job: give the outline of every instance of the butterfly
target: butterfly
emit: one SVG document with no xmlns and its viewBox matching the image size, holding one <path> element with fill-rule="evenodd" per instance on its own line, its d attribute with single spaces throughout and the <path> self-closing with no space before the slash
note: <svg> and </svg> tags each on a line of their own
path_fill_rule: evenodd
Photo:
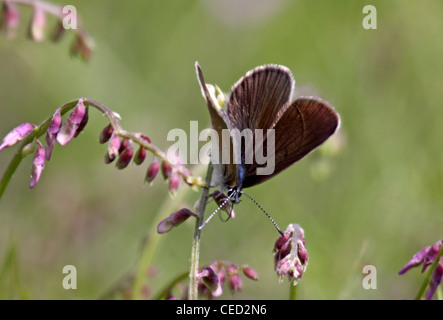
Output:
<svg viewBox="0 0 443 320">
<path fill-rule="evenodd" d="M 268 158 L 272 156 L 274 160 L 274 171 L 270 174 L 257 174 L 260 167 L 256 160 L 247 162 L 248 152 L 251 152 L 252 142 L 241 143 L 245 140 L 231 138 L 229 142 L 230 161 L 222 161 L 222 155 L 227 146 L 219 142 L 218 153 L 211 183 L 212 186 L 221 185 L 222 189 L 227 191 L 233 202 L 238 202 L 243 189 L 262 183 L 278 174 L 308 154 L 322 144 L 336 131 L 340 124 L 339 115 L 329 103 L 319 98 L 310 96 L 293 97 L 295 81 L 289 69 L 280 65 L 266 65 L 257 67 L 249 71 L 233 86 L 230 94 L 227 98 L 225 109 L 220 106 L 205 82 L 201 68 L 197 61 L 195 65 L 198 80 L 209 111 L 213 129 L 217 132 L 219 137 L 223 137 L 223 131 L 236 129 L 240 131 L 250 130 L 255 138 L 257 129 L 261 129 L 267 132 L 263 137 L 261 145 Z M 268 147 L 269 132 L 273 132 L 274 142 L 273 148 Z"/>
</svg>

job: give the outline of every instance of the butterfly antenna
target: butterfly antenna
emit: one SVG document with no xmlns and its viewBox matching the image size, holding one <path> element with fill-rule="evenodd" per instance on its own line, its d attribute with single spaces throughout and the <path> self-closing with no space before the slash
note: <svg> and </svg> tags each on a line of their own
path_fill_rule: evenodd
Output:
<svg viewBox="0 0 443 320">
<path fill-rule="evenodd" d="M 221 210 L 222 207 L 230 200 L 231 200 L 236 193 L 236 191 L 234 191 L 231 195 L 226 198 L 219 206 L 206 220 L 199 228 L 201 230 L 214 216 L 217 212 Z"/>
<path fill-rule="evenodd" d="M 249 195 L 243 191 L 241 191 L 241 193 L 248 197 L 265 215 L 269 218 L 275 227 L 279 234 L 283 236 L 284 234 L 281 230 L 280 228 L 274 219 L 258 204 L 258 202 Z"/>
</svg>

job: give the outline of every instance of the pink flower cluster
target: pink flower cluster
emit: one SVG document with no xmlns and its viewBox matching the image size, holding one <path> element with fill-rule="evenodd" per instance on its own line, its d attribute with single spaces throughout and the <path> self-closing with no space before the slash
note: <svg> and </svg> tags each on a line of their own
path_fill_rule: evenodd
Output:
<svg viewBox="0 0 443 320">
<path fill-rule="evenodd" d="M 53 115 L 46 132 L 46 143 L 45 148 L 39 140 L 36 140 L 37 149 L 36 149 L 32 163 L 32 167 L 30 183 L 30 188 L 34 188 L 40 179 L 43 170 L 45 166 L 45 161 L 50 161 L 55 142 L 57 141 L 63 146 L 79 135 L 86 125 L 88 121 L 88 107 L 85 106 L 83 98 L 81 98 L 65 122 L 66 123 L 62 123 L 61 108 L 57 109 Z M 25 123 L 20 125 L 7 134 L 0 146 L 0 150 L 14 145 L 28 136 L 37 127 L 34 125 L 29 123 Z"/>
<path fill-rule="evenodd" d="M 428 267 L 436 261 L 439 256 L 440 256 L 438 263 L 431 276 L 428 290 L 426 294 L 426 299 L 431 300 L 437 288 L 441 282 L 443 277 L 443 257 L 441 257 L 440 252 L 442 248 L 443 240 L 438 240 L 434 245 L 426 247 L 414 254 L 410 261 L 408 261 L 404 267 L 399 271 L 399 275 L 404 274 L 412 268 L 422 265 L 421 273 L 425 272 Z"/>
</svg>

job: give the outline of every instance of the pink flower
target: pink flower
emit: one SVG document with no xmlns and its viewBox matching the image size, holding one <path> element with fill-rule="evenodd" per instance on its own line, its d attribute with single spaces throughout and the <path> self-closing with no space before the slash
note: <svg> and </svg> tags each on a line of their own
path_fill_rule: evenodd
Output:
<svg viewBox="0 0 443 320">
<path fill-rule="evenodd" d="M 2 23 L 1 27 L 5 32 L 5 37 L 10 39 L 14 37 L 15 37 L 17 29 L 18 29 L 20 21 L 20 15 L 18 10 L 16 6 L 13 4 L 9 2 L 3 2 L 2 15 Z"/>
<path fill-rule="evenodd" d="M 257 272 L 253 269 L 249 267 L 245 267 L 244 269 L 243 267 L 243 272 L 245 275 L 247 277 L 253 280 L 258 280 L 258 276 Z"/>
<path fill-rule="evenodd" d="M 199 275 L 201 278 L 204 284 L 209 290 L 212 296 L 215 297 L 219 297 L 222 293 L 222 289 L 221 287 L 219 278 L 212 268 L 208 267 L 206 267 L 201 271 Z"/>
<path fill-rule="evenodd" d="M 35 41 L 39 42 L 43 41 L 44 37 L 44 31 L 46 24 L 46 14 L 44 10 L 37 4 L 34 7 L 34 11 L 32 19 L 29 28 L 29 37 Z"/>
<path fill-rule="evenodd" d="M 186 208 L 183 208 L 178 211 L 172 214 L 168 217 L 164 219 L 158 224 L 157 229 L 157 231 L 160 235 L 169 231 L 174 227 L 175 227 L 179 225 L 185 221 L 190 217 L 192 216 L 197 217 L 195 213 L 190 210 Z"/>
<path fill-rule="evenodd" d="M 132 144 L 129 140 L 125 140 L 122 142 L 128 142 L 126 143 L 122 143 L 122 146 L 125 145 L 124 149 L 120 151 L 120 153 L 116 166 L 118 169 L 122 169 L 126 168 L 131 161 L 133 156 L 133 151 Z"/>
<path fill-rule="evenodd" d="M 63 146 L 73 139 L 77 131 L 83 121 L 83 119 L 87 114 L 87 109 L 84 104 L 83 99 L 80 99 L 75 107 L 61 128 L 57 135 L 57 141 Z"/>
<path fill-rule="evenodd" d="M 438 256 L 440 250 L 442 245 L 442 240 L 438 240 L 433 246 L 426 247 L 414 254 L 410 261 L 408 261 L 404 267 L 398 272 L 399 276 L 405 273 L 412 268 L 423 264 L 422 272 L 424 272 L 429 265 L 433 263 Z"/>
<path fill-rule="evenodd" d="M 236 292 L 237 291 L 241 291 L 243 287 L 243 282 L 239 275 L 237 274 L 233 274 L 235 275 L 229 276 L 228 280 L 229 288 L 230 288 L 232 293 Z"/>
<path fill-rule="evenodd" d="M 172 195 L 174 195 L 176 192 L 179 186 L 179 183 L 180 181 L 178 172 L 176 170 L 172 170 L 169 180 L 169 190 Z"/>
<path fill-rule="evenodd" d="M 110 139 L 108 146 L 108 156 L 111 163 L 119 154 L 119 152 L 121 145 L 122 142 L 120 138 L 117 134 L 113 133 Z"/>
<path fill-rule="evenodd" d="M 2 144 L 0 146 L 0 150 L 1 150 L 7 147 L 15 145 L 16 143 L 20 141 L 28 135 L 35 127 L 35 125 L 28 123 L 23 123 L 17 127 L 7 134 L 3 140 Z"/>
<path fill-rule="evenodd" d="M 435 261 L 439 254 L 442 244 L 443 241 L 439 240 L 441 241 L 437 241 L 433 246 L 432 245 L 426 255 L 424 256 L 423 263 L 422 273 L 426 270 L 429 265 L 430 265 Z"/>
<path fill-rule="evenodd" d="M 37 139 L 37 149 L 34 156 L 32 164 L 32 168 L 30 184 L 30 188 L 34 188 L 37 184 L 40 178 L 45 165 L 45 150 L 41 143 Z"/>
<path fill-rule="evenodd" d="M 149 183 L 152 183 L 153 179 L 154 180 L 158 173 L 160 169 L 160 166 L 159 161 L 157 157 L 154 157 L 154 159 L 148 169 L 145 180 Z"/>
<path fill-rule="evenodd" d="M 75 135 L 74 133 L 74 138 L 78 137 L 78 136 L 83 130 L 88 122 L 89 118 L 88 112 L 89 114 L 89 109 L 90 108 L 86 107 L 85 113 L 79 125 L 76 130 Z"/>
<path fill-rule="evenodd" d="M 426 299 L 429 300 L 432 298 L 438 286 L 441 282 L 443 275 L 443 257 L 441 257 L 438 264 L 431 277 L 430 282 L 429 288 L 426 295 Z"/>
<path fill-rule="evenodd" d="M 283 235 L 278 238 L 274 247 L 274 258 L 275 266 L 274 265 L 281 282 L 286 274 L 294 286 L 299 282 L 307 266 L 309 258 L 305 245 L 304 232 L 302 228 L 297 224 L 290 224 L 287 228 Z"/>
<path fill-rule="evenodd" d="M 134 157 L 134 163 L 137 165 L 141 165 L 144 161 L 146 157 L 147 153 L 145 148 L 141 146 L 140 146 L 136 153 Z"/>
<path fill-rule="evenodd" d="M 101 132 L 99 138 L 99 142 L 100 144 L 104 144 L 104 143 L 108 142 L 112 135 L 114 131 L 112 124 L 108 124 Z"/>
<path fill-rule="evenodd" d="M 57 135 L 61 127 L 62 123 L 61 109 L 59 107 L 54 113 L 48 128 L 46 132 L 46 143 L 45 147 L 46 155 L 46 160 L 48 161 L 50 160 L 55 143 Z"/>
<path fill-rule="evenodd" d="M 172 167 L 167 161 L 163 161 L 161 165 L 161 168 L 162 174 L 165 180 L 167 180 L 169 179 L 172 172 Z"/>
</svg>

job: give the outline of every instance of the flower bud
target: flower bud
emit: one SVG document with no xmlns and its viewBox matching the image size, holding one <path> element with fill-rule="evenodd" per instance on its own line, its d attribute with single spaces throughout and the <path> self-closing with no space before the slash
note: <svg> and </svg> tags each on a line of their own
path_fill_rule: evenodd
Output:
<svg viewBox="0 0 443 320">
<path fill-rule="evenodd" d="M 238 269 L 236 265 L 230 264 L 227 268 L 227 275 L 229 276 L 236 275 L 238 273 Z"/>
<path fill-rule="evenodd" d="M 35 125 L 28 123 L 23 123 L 17 127 L 7 134 L 3 140 L 2 144 L 0 146 L 0 150 L 1 150 L 7 147 L 15 145 L 16 143 L 20 141 L 30 133 L 32 132 L 32 131 L 35 127 Z"/>
<path fill-rule="evenodd" d="M 7 2 L 3 2 L 2 13 L 1 26 L 0 26 L 4 33 L 6 38 L 9 39 L 15 37 L 17 29 L 18 29 L 20 21 L 20 16 L 19 12 L 17 8 L 13 3 Z"/>
<path fill-rule="evenodd" d="M 114 129 L 111 123 L 110 122 L 101 132 L 99 138 L 99 142 L 100 144 L 104 144 L 104 143 L 108 142 L 112 135 L 114 131 Z"/>
<path fill-rule="evenodd" d="M 154 180 L 158 173 L 160 168 L 159 161 L 157 157 L 154 157 L 153 161 L 149 167 L 148 166 L 148 170 L 145 179 L 148 183 L 152 183 L 153 179 Z"/>
<path fill-rule="evenodd" d="M 308 254 L 305 247 L 304 232 L 302 228 L 297 224 L 290 224 L 287 228 L 283 235 L 278 238 L 274 247 L 274 255 L 275 265 L 274 267 L 281 281 L 282 281 L 284 276 L 288 275 L 289 280 L 295 285 L 299 282 L 308 264 Z"/>
<path fill-rule="evenodd" d="M 116 166 L 118 169 L 122 169 L 126 168 L 131 161 L 133 156 L 133 150 L 132 145 L 129 140 L 123 140 L 125 141 L 129 141 L 129 143 L 123 151 L 121 151 L 120 155 L 116 164 Z"/>
<path fill-rule="evenodd" d="M 32 168 L 30 184 L 30 188 L 34 188 L 38 182 L 40 178 L 42 172 L 44 168 L 45 162 L 45 150 L 40 142 L 40 141 L 37 140 L 37 149 L 34 156 L 32 164 Z"/>
<path fill-rule="evenodd" d="M 134 157 L 134 163 L 137 165 L 141 165 L 144 161 L 146 157 L 146 149 L 144 147 L 140 146 L 136 153 Z"/>
<path fill-rule="evenodd" d="M 37 42 L 39 42 L 43 41 L 44 37 L 44 31 L 46 24 L 46 14 L 44 10 L 37 4 L 35 5 L 34 6 L 34 11 L 29 28 L 28 34 L 31 39 Z"/>
<path fill-rule="evenodd" d="M 170 231 L 173 227 L 177 226 L 188 219 L 191 216 L 198 217 L 195 213 L 190 210 L 186 208 L 183 208 L 178 211 L 172 214 L 168 217 L 164 219 L 158 224 L 157 228 L 157 232 L 160 234 L 166 233 L 166 232 Z"/>
<path fill-rule="evenodd" d="M 124 139 L 122 140 L 121 141 L 120 146 L 118 151 L 120 155 L 127 147 L 132 146 L 132 141 L 128 139 Z"/>
<path fill-rule="evenodd" d="M 429 288 L 426 295 L 426 299 L 428 300 L 432 299 L 433 296 L 438 286 L 441 282 L 443 275 L 443 257 L 441 257 L 438 264 L 435 269 L 431 276 L 429 287 Z"/>
<path fill-rule="evenodd" d="M 169 181 L 169 190 L 171 194 L 175 194 L 178 188 L 180 179 L 178 172 L 176 170 L 172 170 L 172 172 Z"/>
<path fill-rule="evenodd" d="M 136 135 L 138 138 L 143 140 L 147 142 L 147 143 L 151 143 L 151 142 L 150 138 L 145 135 L 141 133 L 137 133 Z"/>
<path fill-rule="evenodd" d="M 93 40 L 84 32 L 78 34 L 75 40 L 71 49 L 71 54 L 75 56 L 80 55 L 80 56 L 84 61 L 88 61 L 91 57 L 94 46 Z"/>
<path fill-rule="evenodd" d="M 442 245 L 442 241 L 440 240 L 441 241 L 437 241 L 430 249 L 424 257 L 423 262 L 422 273 L 425 272 L 425 271 L 429 265 L 430 265 L 435 261 L 438 256 Z"/>
<path fill-rule="evenodd" d="M 61 21 L 59 22 L 58 22 L 56 27 L 55 28 L 52 35 L 51 39 L 53 42 L 57 42 L 60 41 L 66 32 L 66 30 L 64 26 L 62 21 Z"/>
<path fill-rule="evenodd" d="M 229 277 L 228 282 L 230 288 L 233 293 L 237 291 L 241 291 L 243 287 L 243 283 L 242 280 L 238 274 L 236 274 L 234 275 Z"/>
<path fill-rule="evenodd" d="M 204 284 L 209 290 L 211 294 L 213 297 L 217 297 L 221 295 L 222 293 L 222 287 L 221 289 L 219 278 L 212 268 L 208 267 L 206 267 L 200 272 L 200 276 Z"/>
<path fill-rule="evenodd" d="M 253 280 L 258 280 L 258 276 L 257 272 L 253 269 L 249 267 L 245 267 L 244 269 L 243 267 L 243 272 L 245 276 Z"/>
<path fill-rule="evenodd" d="M 105 164 L 109 164 L 113 162 L 115 160 L 116 156 L 114 155 L 110 156 L 108 152 L 107 151 L 104 157 L 104 160 Z"/>
<path fill-rule="evenodd" d="M 162 174 L 165 180 L 168 180 L 170 178 L 172 171 L 172 167 L 169 162 L 163 161 L 161 167 Z"/>
<path fill-rule="evenodd" d="M 116 158 L 119 154 L 119 150 L 121 145 L 121 140 L 119 136 L 117 134 L 113 133 L 109 142 L 108 147 L 108 154 L 110 159 L 112 159 L 111 161 Z"/>
<path fill-rule="evenodd" d="M 78 135 L 82 132 L 86 125 L 89 119 L 89 115 L 88 114 L 89 109 L 90 108 L 86 107 L 86 110 L 84 115 L 74 135 L 74 138 L 78 137 Z"/>
<path fill-rule="evenodd" d="M 59 108 L 58 108 L 53 115 L 50 123 L 46 132 L 46 146 L 45 144 L 46 160 L 48 161 L 50 160 L 55 143 L 57 135 L 61 127 L 62 123 L 61 109 Z"/>
<path fill-rule="evenodd" d="M 308 258 L 308 253 L 303 242 L 301 241 L 299 241 L 298 246 L 298 256 L 302 265 L 306 265 L 308 262 L 309 256 Z"/>
<path fill-rule="evenodd" d="M 431 247 L 429 246 L 424 248 L 415 254 L 414 254 L 412 258 L 398 273 L 400 275 L 401 275 L 405 273 L 410 269 L 419 265 L 422 264 L 425 257 L 429 251 Z"/>
<path fill-rule="evenodd" d="M 80 99 L 75 107 L 65 122 L 62 126 L 57 136 L 57 140 L 59 144 L 63 146 L 67 144 L 75 135 L 87 112 L 87 109 L 84 104 L 82 99 Z"/>
</svg>

